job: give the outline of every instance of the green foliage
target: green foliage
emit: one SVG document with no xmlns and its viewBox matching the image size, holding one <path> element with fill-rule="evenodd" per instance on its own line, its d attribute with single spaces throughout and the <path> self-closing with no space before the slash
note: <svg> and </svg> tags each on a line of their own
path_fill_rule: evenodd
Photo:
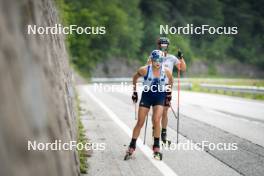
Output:
<svg viewBox="0 0 264 176">
<path fill-rule="evenodd" d="M 186 60 L 187 63 L 190 63 L 191 60 L 194 59 L 194 55 L 191 49 L 189 48 L 191 47 L 189 38 L 185 37 L 187 36 L 175 35 L 169 35 L 170 40 L 169 53 L 173 54 L 177 56 L 178 50 L 180 50 L 184 53 L 184 57 L 189 59 Z"/>
<path fill-rule="evenodd" d="M 264 69 L 264 12 L 262 9 L 264 2 L 256 0 L 213 0 L 209 1 L 205 0 L 187 0 L 183 1 L 177 0 L 166 0 L 162 1 L 156 0 L 135 0 L 131 1 L 127 0 L 123 1 L 119 0 L 63 0 L 55 0 L 61 12 L 64 24 L 76 24 L 82 26 L 105 26 L 107 31 L 106 35 L 69 35 L 67 41 L 72 57 L 72 62 L 80 71 L 85 72 L 87 76 L 98 62 L 102 62 L 106 59 L 113 57 L 117 57 L 127 59 L 137 59 L 143 63 L 146 59 L 144 56 L 148 55 L 151 51 L 156 48 L 156 41 L 159 36 L 159 26 L 166 24 L 173 26 L 185 26 L 188 24 L 194 24 L 194 26 L 206 25 L 215 26 L 238 27 L 238 35 L 168 35 L 172 42 L 170 46 L 170 53 L 177 54 L 176 47 L 181 49 L 188 63 L 195 59 L 201 59 L 209 61 L 213 64 L 217 61 L 225 62 L 229 62 L 233 60 L 247 64 L 252 64 Z M 210 73 L 215 74 L 213 65 Z"/>
<path fill-rule="evenodd" d="M 87 162 L 87 155 L 85 150 L 78 150 L 78 154 L 80 161 L 80 171 L 82 174 L 86 174 L 87 172 L 88 165 Z M 79 117 L 78 119 L 78 138 L 77 143 L 83 143 L 81 144 L 86 145 L 87 142 L 88 144 L 88 142 L 85 137 L 85 130 L 83 125 Z"/>
<path fill-rule="evenodd" d="M 211 61 L 222 60 L 220 61 L 226 60 L 228 56 L 227 55 L 227 51 L 232 45 L 232 38 L 224 36 L 221 36 L 217 38 L 212 42 L 211 43 L 207 42 L 202 43 L 201 49 L 203 52 L 204 53 L 203 56 Z M 228 59 L 230 59 L 229 57 Z"/>
<path fill-rule="evenodd" d="M 141 46 L 142 28 L 142 22 L 140 16 L 140 12 L 138 8 L 138 1 L 129 1 L 125 4 L 118 0 L 107 0 L 109 1 L 101 0 L 65 0 L 63 5 L 58 6 L 63 10 L 63 19 L 65 25 L 73 24 L 84 27 L 89 26 L 102 26 L 106 27 L 106 35 L 101 35 L 73 34 L 67 36 L 68 45 L 72 58 L 72 63 L 82 72 L 87 72 L 83 75 L 89 76 L 90 71 L 95 67 L 97 63 L 111 57 L 118 57 L 133 58 L 137 57 Z"/>
<path fill-rule="evenodd" d="M 77 139 L 77 143 L 82 143 L 83 147 L 84 146 L 88 143 L 87 139 L 85 135 L 85 129 L 81 120 L 81 110 L 80 101 L 77 93 L 75 89 L 76 96 L 77 95 L 75 99 L 76 104 L 77 108 L 76 106 L 78 124 L 77 125 L 78 129 L 77 133 L 78 137 Z M 80 164 L 80 172 L 83 174 L 87 174 L 87 170 L 88 166 L 87 160 L 88 156 L 87 155 L 87 151 L 85 150 L 77 150 L 79 158 Z"/>
</svg>

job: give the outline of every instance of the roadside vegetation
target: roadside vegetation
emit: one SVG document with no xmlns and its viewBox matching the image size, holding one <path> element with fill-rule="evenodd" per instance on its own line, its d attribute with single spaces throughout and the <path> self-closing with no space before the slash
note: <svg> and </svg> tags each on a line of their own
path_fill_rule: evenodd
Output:
<svg viewBox="0 0 264 176">
<path fill-rule="evenodd" d="M 217 94 L 227 95 L 231 96 L 247 98 L 251 99 L 264 100 L 264 96 L 263 94 L 259 94 L 243 93 L 227 91 L 219 90 L 209 90 L 200 86 L 200 84 L 204 83 L 209 84 L 221 85 L 234 86 L 249 86 L 264 87 L 264 80 L 262 79 L 238 79 L 218 78 L 211 78 L 213 79 L 205 78 L 191 78 L 183 81 L 183 82 L 192 83 L 192 86 L 191 91 L 198 92 L 210 93 Z"/>
<path fill-rule="evenodd" d="M 85 136 L 86 130 L 85 131 L 84 127 L 81 120 L 81 111 L 80 102 L 76 91 L 75 90 L 76 94 L 76 99 L 77 109 L 78 127 L 78 136 L 77 143 L 82 143 L 84 145 L 89 142 L 88 141 L 86 135 Z M 78 150 L 77 149 L 79 158 L 80 166 L 80 171 L 82 174 L 86 174 L 87 172 L 88 167 L 87 160 L 88 156 L 87 151 L 83 150 Z"/>
<path fill-rule="evenodd" d="M 201 61 L 207 64 L 209 68 L 207 77 L 216 75 L 214 65 L 221 63 L 240 63 L 246 65 L 251 65 L 259 69 L 264 69 L 263 39 L 264 35 L 264 20 L 263 5 L 262 1 L 256 0 L 236 0 L 232 1 L 228 0 L 195 0 L 197 1 L 187 0 L 183 1 L 177 0 L 125 0 L 55 0 L 60 10 L 60 15 L 64 25 L 74 24 L 82 27 L 89 26 L 105 26 L 107 31 L 105 35 L 88 35 L 84 34 L 80 35 L 76 34 L 68 35 L 67 40 L 69 50 L 71 57 L 71 61 L 80 72 L 87 77 L 91 76 L 91 72 L 96 65 L 112 58 L 118 58 L 126 60 L 137 60 L 145 64 L 147 55 L 156 47 L 156 42 L 157 38 L 160 34 L 160 25 L 166 25 L 179 27 L 183 27 L 190 23 L 196 26 L 204 25 L 230 27 L 238 27 L 238 34 L 234 35 L 212 35 L 208 34 L 200 35 L 179 35 L 171 34 L 166 36 L 171 39 L 170 52 L 176 55 L 178 47 L 182 49 L 188 65 L 193 61 Z"/>
</svg>

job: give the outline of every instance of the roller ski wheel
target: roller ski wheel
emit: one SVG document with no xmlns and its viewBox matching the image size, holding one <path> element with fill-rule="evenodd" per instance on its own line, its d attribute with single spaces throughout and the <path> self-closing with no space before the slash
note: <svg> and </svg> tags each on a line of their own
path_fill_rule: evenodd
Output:
<svg viewBox="0 0 264 176">
<path fill-rule="evenodd" d="M 132 156 L 135 150 L 134 148 L 129 148 L 126 152 L 126 156 L 125 154 L 124 160 L 127 160 L 132 159 Z"/>
<path fill-rule="evenodd" d="M 163 156 L 161 152 L 160 154 L 159 148 L 154 148 L 153 151 L 153 155 L 154 159 L 159 160 L 161 161 Z"/>
</svg>

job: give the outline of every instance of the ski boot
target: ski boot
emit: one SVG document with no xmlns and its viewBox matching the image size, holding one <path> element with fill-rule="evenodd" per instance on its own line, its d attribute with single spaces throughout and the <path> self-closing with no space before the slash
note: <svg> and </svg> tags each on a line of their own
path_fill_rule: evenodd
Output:
<svg viewBox="0 0 264 176">
<path fill-rule="evenodd" d="M 153 147 L 153 155 L 154 159 L 159 160 L 161 161 L 162 159 L 162 153 L 160 153 L 160 148 L 158 147 Z"/>
<path fill-rule="evenodd" d="M 124 160 L 128 160 L 132 158 L 132 155 L 135 150 L 135 148 L 129 147 L 127 151 L 126 152 L 126 156 L 125 154 Z"/>
<path fill-rule="evenodd" d="M 167 140 L 167 134 L 165 133 L 161 133 L 161 137 L 162 145 L 169 146 L 170 146 L 171 142 L 170 140 Z"/>
</svg>

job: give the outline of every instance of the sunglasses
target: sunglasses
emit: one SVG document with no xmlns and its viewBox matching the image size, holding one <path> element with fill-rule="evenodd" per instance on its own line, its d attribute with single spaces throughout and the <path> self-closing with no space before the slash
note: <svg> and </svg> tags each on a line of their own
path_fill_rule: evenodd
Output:
<svg viewBox="0 0 264 176">
<path fill-rule="evenodd" d="M 153 58 L 153 60 L 152 58 L 153 62 L 157 62 L 162 63 L 163 62 L 163 58 Z"/>
</svg>

